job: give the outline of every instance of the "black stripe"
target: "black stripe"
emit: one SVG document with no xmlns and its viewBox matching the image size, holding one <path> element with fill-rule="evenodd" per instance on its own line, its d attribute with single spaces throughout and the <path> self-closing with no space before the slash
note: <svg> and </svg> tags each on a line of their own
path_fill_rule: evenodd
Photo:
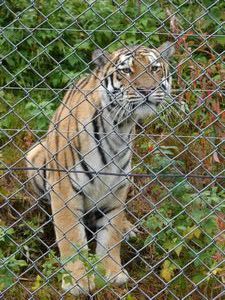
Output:
<svg viewBox="0 0 225 300">
<path fill-rule="evenodd" d="M 44 190 L 42 186 L 39 185 L 35 179 L 34 177 L 32 180 L 33 187 L 34 186 L 36 188 L 36 192 L 35 193 L 37 197 L 38 195 L 38 200 L 46 204 L 50 204 L 50 200 L 51 200 L 49 192 L 47 195 L 47 190 Z"/>
<path fill-rule="evenodd" d="M 107 90 L 108 93 L 108 88 L 109 82 L 108 77 L 105 77 L 104 80 L 104 86 Z"/>
<path fill-rule="evenodd" d="M 70 134 L 69 136 L 70 128 L 71 118 L 69 118 L 67 129 L 67 135 L 68 145 L 71 152 L 72 159 L 72 163 L 71 167 L 73 167 L 75 164 L 75 159 L 74 150 L 71 144 L 72 144 L 72 139 L 70 139 Z M 75 125 L 78 126 L 78 124 Z M 77 126 L 76 130 L 78 128 Z"/>
<path fill-rule="evenodd" d="M 84 211 L 84 209 L 78 208 L 74 208 L 73 210 L 76 215 L 76 211 L 81 213 L 83 215 L 81 217 L 83 217 Z M 80 217 L 79 215 L 76 216 Z"/>
<path fill-rule="evenodd" d="M 73 146 L 72 147 L 71 142 L 70 140 L 69 146 L 70 152 L 71 150 L 72 162 L 72 166 L 70 167 L 74 167 L 75 165 L 75 158 Z"/>
<path fill-rule="evenodd" d="M 119 186 L 116 191 L 117 192 L 122 189 L 126 187 L 128 187 L 128 183 L 127 182 L 123 182 L 123 184 L 119 185 Z M 115 192 L 114 191 L 114 193 L 115 193 Z"/>
<path fill-rule="evenodd" d="M 60 113 L 57 113 L 54 119 L 54 126 L 56 126 L 55 133 L 56 134 L 55 139 L 56 150 L 55 157 L 56 164 L 58 169 L 60 169 L 59 162 L 58 164 L 59 144 L 59 135 L 60 133 L 59 124 L 62 120 L 61 121 L 61 116 L 66 106 L 66 105 L 75 92 L 75 90 L 71 88 L 70 92 L 69 92 L 68 96 L 65 100 L 61 105 L 62 107 Z M 60 175 L 59 171 L 58 170 L 57 173 L 59 177 Z"/>
<path fill-rule="evenodd" d="M 112 88 L 113 86 L 113 92 L 115 89 L 114 82 L 113 75 L 114 74 L 110 74 L 109 77 Z"/>
<path fill-rule="evenodd" d="M 103 215 L 106 215 L 117 209 L 121 208 L 121 206 L 111 207 L 112 208 L 104 206 L 100 208 L 100 210 L 97 211 L 100 211 L 101 209 L 101 212 Z"/>
<path fill-rule="evenodd" d="M 80 139 L 79 135 L 77 135 L 77 139 L 78 143 L 77 148 L 78 151 L 77 152 L 80 163 L 83 168 L 86 172 L 90 172 L 90 171 L 87 164 L 82 156 L 80 152 L 81 152 L 81 146 Z M 92 185 L 94 183 L 93 176 L 91 173 L 85 173 L 91 181 L 90 181 Z M 76 126 L 78 129 L 78 122 L 76 117 Z"/>
<path fill-rule="evenodd" d="M 112 108 L 116 106 L 117 104 L 115 100 L 114 102 L 114 94 L 118 92 L 120 90 L 116 88 L 115 89 L 112 82 L 111 84 L 114 90 L 111 93 L 108 88 L 109 84 L 109 81 L 107 76 L 104 80 L 104 86 L 106 90 L 107 95 L 109 99 L 109 104 L 107 105 L 107 109 L 108 107 Z"/>
<path fill-rule="evenodd" d="M 80 196 L 85 197 L 84 193 L 81 188 L 77 188 L 74 183 L 74 181 L 69 174 L 68 172 L 68 174 L 69 180 L 71 184 L 72 188 L 76 193 L 82 195 Z M 66 158 L 66 153 L 64 154 L 65 158 L 65 162 L 66 168 L 68 171 L 69 169 Z"/>
<path fill-rule="evenodd" d="M 73 191 L 77 194 L 78 194 L 84 198 L 85 198 L 85 195 L 82 189 L 83 188 L 77 188 L 74 183 L 74 180 L 69 176 L 68 175 Z"/>
<path fill-rule="evenodd" d="M 118 154 L 117 153 L 117 152 L 113 147 L 110 142 L 110 140 L 108 136 L 106 135 L 104 138 L 104 140 L 107 144 L 109 148 L 109 149 L 113 154 L 114 155 Z M 100 115 L 100 119 L 102 128 L 103 128 L 103 132 L 107 134 L 106 129 L 105 131 L 104 121 L 102 117 L 102 115 Z"/>
<path fill-rule="evenodd" d="M 105 126 L 102 115 L 101 113 L 99 116 L 101 124 L 103 131 L 104 135 L 106 132 L 107 134 Z"/>
<path fill-rule="evenodd" d="M 88 77 L 85 77 L 83 78 L 79 81 L 78 82 L 76 86 L 76 90 L 77 88 L 80 92 L 80 89 L 87 80 Z"/>
<path fill-rule="evenodd" d="M 112 151 L 114 155 L 118 153 L 118 151 L 114 149 L 111 143 L 110 144 L 110 140 L 109 135 L 106 135 L 104 138 L 104 139 L 107 143 L 109 147 L 110 151 Z M 100 117 L 101 125 L 103 129 L 103 132 L 106 133 L 107 133 L 107 132 L 104 125 L 104 120 L 102 116 L 103 115 L 98 116 Z M 117 134 L 117 137 L 122 141 L 120 142 L 124 143 L 124 140 L 120 134 Z M 118 142 L 118 138 L 117 141 L 115 138 L 114 143 L 114 144 L 118 144 L 116 145 L 121 146 L 121 144 L 122 143 Z M 107 112 L 111 112 L 107 109 L 106 107 Z M 119 126 L 117 127 L 119 127 L 123 124 L 119 124 Z M 112 133 L 114 134 L 117 132 Z"/>
<path fill-rule="evenodd" d="M 114 64 L 117 66 L 118 62 L 119 62 L 120 58 L 123 53 L 121 53 L 117 58 Z"/>
<path fill-rule="evenodd" d="M 101 231 L 105 230 L 108 231 L 109 229 L 107 225 L 108 225 L 107 223 L 104 227 L 102 226 L 96 226 L 95 232 L 96 231 L 100 231 L 101 229 Z"/>
<path fill-rule="evenodd" d="M 68 172 L 68 174 L 69 180 L 71 184 L 72 188 L 76 193 L 82 195 L 80 196 L 85 197 L 84 193 L 81 188 L 77 188 L 74 184 L 73 181 L 74 181 L 70 176 Z M 69 169 L 66 157 L 66 152 L 64 153 L 65 161 L 65 165 L 67 170 L 69 170 Z"/>
<path fill-rule="evenodd" d="M 41 194 L 45 194 L 45 191 L 42 186 L 40 186 L 37 182 L 35 178 L 32 179 L 32 184 L 34 185 L 36 189 L 39 193 L 39 194 L 43 195 Z M 36 176 L 40 176 L 42 175 L 38 175 Z"/>
<path fill-rule="evenodd" d="M 46 185 L 47 181 L 46 172 L 46 159 L 44 162 L 43 168 L 43 172 L 44 184 L 44 188 L 46 192 L 47 190 L 47 186 Z"/>
<path fill-rule="evenodd" d="M 72 179 L 69 177 L 72 187 L 73 190 L 78 194 L 82 195 L 84 197 L 85 196 L 82 190 L 82 189 L 76 187 L 73 183 Z"/>
<path fill-rule="evenodd" d="M 80 154 L 78 154 L 80 161 L 81 165 L 86 172 L 90 172 L 90 171 L 87 164 L 84 160 L 85 159 L 82 159 Z M 93 175 L 90 173 L 85 173 L 88 177 L 90 180 L 94 179 L 93 178 Z M 95 181 L 89 181 L 93 184 L 94 182 Z"/>
<path fill-rule="evenodd" d="M 96 142 L 99 154 L 100 154 L 101 160 L 104 166 L 105 165 L 107 164 L 107 161 L 104 150 L 103 151 L 102 145 L 100 140 L 101 138 L 99 132 L 99 128 L 97 118 L 97 116 L 96 116 L 98 112 L 96 111 L 93 116 L 92 122 L 94 131 L 94 135 Z"/>
<path fill-rule="evenodd" d="M 130 160 L 130 158 L 128 159 L 127 160 L 121 168 L 123 171 L 124 171 L 129 164 Z"/>
<path fill-rule="evenodd" d="M 86 215 L 85 218 L 87 223 L 91 225 L 87 226 L 89 227 L 94 224 L 97 224 L 95 223 L 106 215 L 119 208 L 121 207 L 119 206 L 111 208 L 104 206 L 100 208 L 99 209 L 93 210 Z M 97 226 L 95 225 L 94 225 L 95 227 Z"/>
<path fill-rule="evenodd" d="M 117 116 L 116 120 L 113 121 L 114 126 L 122 127 L 122 126 L 124 123 L 124 117 L 118 124 L 118 122 L 120 118 L 124 113 L 124 112 L 123 108 Z M 124 116 L 125 118 L 126 116 L 126 112 Z"/>
<path fill-rule="evenodd" d="M 120 89 L 115 87 L 114 84 L 114 80 L 113 75 L 112 73 L 109 77 L 110 79 L 111 85 L 113 89 L 113 91 L 108 93 L 108 94 L 110 101 L 110 105 L 111 107 L 115 107 L 117 105 L 117 101 L 115 101 L 115 95 L 120 92 Z"/>
<path fill-rule="evenodd" d="M 94 213 L 95 217 L 95 221 L 100 220 L 103 216 L 104 218 L 104 213 L 102 211 L 98 210 L 97 209 Z"/>
<path fill-rule="evenodd" d="M 117 105 L 117 101 L 116 103 L 114 95 L 120 91 L 120 89 L 115 87 L 114 84 L 114 73 L 110 73 L 109 75 L 105 74 L 104 77 L 104 85 L 106 89 L 107 95 L 108 95 L 110 104 L 107 107 L 113 108 L 114 107 Z M 109 80 L 113 89 L 113 91 L 109 91 L 108 86 L 109 88 Z M 118 73 L 117 75 L 116 73 L 116 78 L 117 78 Z M 117 79 L 119 82 L 120 80 Z"/>
<path fill-rule="evenodd" d="M 83 188 L 78 188 L 74 185 L 73 181 L 69 175 L 69 179 L 72 186 L 73 191 L 78 195 L 82 196 L 83 200 L 85 197 L 85 195 L 82 189 Z"/>
<path fill-rule="evenodd" d="M 60 175 L 60 174 L 58 170 L 60 169 L 58 157 L 59 151 L 59 136 L 57 130 L 55 133 L 55 140 L 56 150 L 53 156 L 56 163 L 57 169 L 57 173 L 59 177 Z"/>
<path fill-rule="evenodd" d="M 105 79 L 108 75 L 108 72 L 111 67 L 113 67 L 112 62 L 109 62 L 108 66 L 105 68 L 104 77 Z"/>
<path fill-rule="evenodd" d="M 78 157 L 81 162 L 82 158 L 82 157 L 80 153 L 81 151 L 81 146 L 79 133 L 76 137 L 79 145 L 75 144 L 75 138 L 70 139 L 69 133 L 70 129 L 70 121 L 68 125 L 68 130 L 69 148 L 71 152 L 72 160 L 73 167 L 74 166 L 75 166 L 76 159 L 75 158 L 75 154 L 74 152 L 75 150 L 78 155 Z M 79 128 L 77 115 L 76 117 L 75 115 L 75 120 L 76 132 L 79 132 Z M 85 170 L 85 171 L 89 171 L 89 170 L 86 163 L 82 161 L 81 164 Z M 91 180 L 92 176 L 89 176 L 91 174 L 88 174 L 88 178 L 89 177 Z M 83 80 L 80 85 L 81 85 L 85 82 Z M 79 175 L 75 173 L 75 174 L 78 178 Z M 74 140 L 73 143 L 72 145 L 72 140 Z M 86 82 L 86 79 L 85 80 Z"/>
</svg>

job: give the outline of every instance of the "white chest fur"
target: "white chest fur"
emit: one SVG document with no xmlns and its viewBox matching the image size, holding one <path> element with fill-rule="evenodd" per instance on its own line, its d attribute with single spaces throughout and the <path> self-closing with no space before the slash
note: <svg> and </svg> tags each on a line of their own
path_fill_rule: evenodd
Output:
<svg viewBox="0 0 225 300">
<path fill-rule="evenodd" d="M 72 181 L 76 188 L 82 191 L 85 195 L 87 199 L 87 207 L 94 207 L 98 202 L 101 206 L 113 199 L 112 193 L 122 186 L 127 185 L 130 181 L 123 175 L 131 171 L 131 151 L 126 142 L 118 141 L 116 136 L 113 133 L 107 136 L 108 142 L 103 136 L 101 139 L 101 143 L 95 139 L 93 132 L 92 134 L 89 134 L 88 141 L 89 147 L 88 151 L 82 151 L 82 161 L 80 161 L 75 165 L 73 169 L 76 172 L 70 174 Z M 89 173 L 84 169 L 87 169 L 91 172 Z M 110 148 L 109 143 L 114 149 Z"/>
</svg>

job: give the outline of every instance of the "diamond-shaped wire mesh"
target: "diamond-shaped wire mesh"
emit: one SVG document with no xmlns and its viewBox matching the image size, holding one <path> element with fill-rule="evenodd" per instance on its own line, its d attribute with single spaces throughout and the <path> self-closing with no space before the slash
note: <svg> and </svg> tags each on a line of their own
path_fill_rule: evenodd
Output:
<svg viewBox="0 0 225 300">
<path fill-rule="evenodd" d="M 224 189 L 225 85 L 224 47 L 225 43 L 225 1 L 148 0 L 130 1 L 92 0 L 63 1 L 59 0 L 19 1 L 0 1 L 0 71 L 0 261 L 0 294 L 2 299 L 174 299 L 225 299 L 225 193 Z"/>
</svg>

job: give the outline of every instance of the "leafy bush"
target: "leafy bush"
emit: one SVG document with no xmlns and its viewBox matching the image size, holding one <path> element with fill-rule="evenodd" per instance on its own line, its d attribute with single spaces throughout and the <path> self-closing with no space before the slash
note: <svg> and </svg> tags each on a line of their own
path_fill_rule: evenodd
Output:
<svg viewBox="0 0 225 300">
<path fill-rule="evenodd" d="M 72 80 L 77 80 L 84 72 L 88 71 L 92 51 L 99 47 L 112 51 L 122 46 L 142 43 L 156 46 L 168 39 L 167 35 L 170 30 L 170 25 L 166 10 L 179 11 L 179 26 L 185 30 L 191 27 L 191 32 L 183 36 L 175 60 L 177 62 L 186 57 L 191 49 L 193 58 L 183 63 L 179 72 L 182 77 L 182 82 L 175 83 L 174 87 L 185 87 L 187 83 L 193 89 L 214 87 L 210 77 L 216 82 L 221 81 L 220 70 L 223 64 L 219 61 L 208 68 L 209 63 L 215 52 L 219 53 L 223 51 L 225 42 L 224 33 L 224 27 L 220 24 L 224 19 L 224 3 L 220 2 L 202 1 L 206 8 L 194 1 L 190 4 L 182 0 L 168 2 L 163 0 L 157 2 L 149 0 L 138 5 L 138 1 L 114 1 L 106 0 L 103 6 L 99 0 L 90 4 L 84 1 L 67 1 L 60 5 L 58 1 L 52 0 L 50 6 L 48 2 L 41 0 L 32 4 L 29 0 L 20 0 L 15 3 L 10 1 L 1 7 L 0 25 L 3 29 L 0 39 L 2 60 L 0 84 L 8 87 L 2 91 L 0 96 L 3 100 L 0 109 L 0 113 L 3 117 L 0 121 L 0 127 L 5 128 L 23 126 L 23 119 L 28 122 L 31 127 L 42 129 L 47 127 L 45 115 L 40 109 L 37 113 L 33 106 L 45 103 L 47 115 L 51 114 L 53 109 L 58 105 L 58 99 L 62 99 L 62 94 L 58 89 L 62 88 Z M 22 119 L 15 123 L 6 120 L 12 117 L 6 113 L 12 106 L 14 111 L 19 110 Z M 196 98 L 203 98 L 207 96 L 197 93 L 186 92 L 190 104 L 196 106 Z M 217 33 L 215 37 L 207 39 L 207 43 L 194 32 Z M 210 74 L 208 78 L 202 73 L 201 67 L 206 68 Z M 193 82 L 193 78 L 200 78 Z M 33 118 L 35 113 L 37 118 Z"/>
<path fill-rule="evenodd" d="M 1 225 L 0 230 L 0 260 L 1 264 L 0 269 L 0 291 L 4 290 L 12 285 L 16 280 L 17 276 L 23 267 L 27 266 L 27 262 L 26 261 L 22 259 L 18 259 L 18 254 L 13 254 L 18 250 L 14 241 L 14 231 L 12 228 L 2 227 Z"/>
<path fill-rule="evenodd" d="M 164 262 L 161 272 L 162 277 L 169 282 L 175 275 L 176 270 L 178 274 L 183 268 L 185 273 L 193 282 L 197 283 L 208 276 L 212 276 L 214 271 L 219 264 L 213 257 L 219 252 L 222 254 L 224 250 L 224 244 L 219 240 L 214 243 L 214 238 L 218 235 L 219 231 L 218 223 L 219 217 L 219 212 L 225 213 L 225 205 L 224 201 L 225 197 L 225 192 L 218 192 L 216 188 L 195 194 L 185 193 L 180 197 L 163 201 L 162 205 L 149 216 L 145 223 L 146 228 L 148 228 L 151 233 L 145 242 L 147 244 L 156 243 L 157 251 L 167 258 Z M 224 269 L 221 269 L 221 274 L 225 271 Z M 173 266 L 172 270 L 169 268 Z M 198 272 L 195 271 L 197 267 Z"/>
<path fill-rule="evenodd" d="M 170 283 L 171 288 L 178 296 L 185 296 L 191 289 L 191 282 L 198 284 L 201 288 L 205 284 L 216 284 L 217 280 L 216 277 L 223 282 L 225 271 L 224 265 L 222 264 L 225 247 L 224 223 L 223 219 L 225 215 L 225 191 L 216 187 L 209 188 L 198 192 L 194 192 L 194 188 L 187 179 L 180 179 L 175 177 L 179 172 L 175 171 L 174 166 L 183 164 L 168 156 L 173 154 L 172 149 L 176 151 L 176 147 L 167 147 L 155 152 L 152 161 L 149 165 L 150 171 L 163 171 L 159 174 L 174 174 L 174 178 L 164 182 L 164 185 L 170 190 L 163 191 L 160 184 L 155 184 L 151 192 L 157 191 L 157 201 L 152 211 L 143 223 L 143 225 L 149 233 L 145 241 L 146 248 L 154 245 L 157 255 L 156 264 L 159 269 L 160 275 L 165 281 Z"/>
</svg>

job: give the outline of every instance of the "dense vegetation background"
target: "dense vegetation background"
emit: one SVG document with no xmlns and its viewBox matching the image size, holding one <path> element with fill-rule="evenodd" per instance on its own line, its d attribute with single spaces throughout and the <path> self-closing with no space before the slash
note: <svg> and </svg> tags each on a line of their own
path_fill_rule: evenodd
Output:
<svg viewBox="0 0 225 300">
<path fill-rule="evenodd" d="M 126 288 L 105 288 L 97 295 L 97 299 L 116 299 L 117 295 L 124 295 L 125 299 L 147 299 L 144 293 L 157 299 L 174 299 L 190 294 L 187 299 L 211 299 L 223 291 L 225 278 L 224 255 L 224 201 L 225 197 L 223 180 L 217 176 L 224 175 L 224 150 L 223 146 L 225 113 L 224 89 L 225 1 L 186 1 L 182 0 L 170 1 L 108 1 L 55 1 L 37 1 L 19 0 L 15 1 L 4 1 L 0 3 L 0 143 L 0 167 L 21 166 L 24 153 L 46 130 L 52 114 L 62 98 L 71 81 L 76 80 L 93 68 L 90 64 L 92 51 L 100 47 L 110 52 L 125 45 L 140 44 L 158 46 L 168 39 L 176 43 L 176 53 L 171 62 L 174 73 L 173 92 L 174 99 L 185 104 L 186 109 L 183 113 L 175 106 L 172 117 L 159 116 L 146 120 L 138 130 L 141 135 L 135 142 L 136 155 L 133 160 L 135 172 L 178 175 L 192 173 L 210 176 L 205 178 L 162 177 L 147 179 L 135 179 L 134 197 L 128 200 L 128 209 L 132 212 L 130 217 L 142 230 L 142 234 L 128 245 L 124 245 L 123 259 L 133 279 L 140 284 L 138 289 L 131 281 Z M 57 247 L 44 229 L 43 224 L 48 222 L 49 215 L 38 207 L 23 184 L 27 177 L 22 171 L 12 174 L 1 170 L 0 175 L 0 257 L 2 264 L 0 271 L 0 289 L 4 294 L 5 299 L 29 299 L 29 291 L 35 293 L 35 299 L 59 299 L 60 281 L 62 274 L 57 256 Z M 88 262 L 97 260 L 92 255 L 86 254 Z M 147 185 L 140 194 L 139 187 Z M 126 296 L 128 289 L 134 289 Z"/>
</svg>

